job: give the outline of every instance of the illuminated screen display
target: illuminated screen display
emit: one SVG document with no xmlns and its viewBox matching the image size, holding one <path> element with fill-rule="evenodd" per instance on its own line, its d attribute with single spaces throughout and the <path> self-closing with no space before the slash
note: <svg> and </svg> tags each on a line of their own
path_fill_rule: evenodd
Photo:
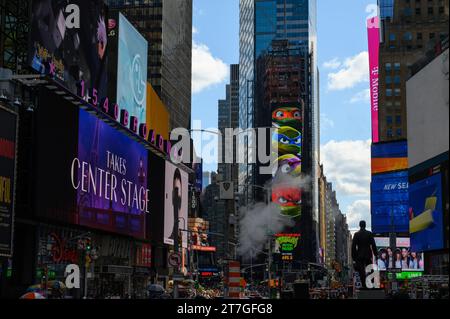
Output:
<svg viewBox="0 0 450 319">
<path fill-rule="evenodd" d="M 78 7 L 79 26 L 71 24 L 78 22 L 74 15 L 77 15 L 77 11 L 68 10 L 68 1 L 32 0 L 32 8 L 30 40 L 28 48 L 28 61 L 32 68 L 41 74 L 48 75 L 64 86 L 74 94 L 78 94 L 77 85 L 78 81 L 84 81 L 89 88 L 95 88 L 98 92 L 99 98 L 106 97 L 108 83 L 107 79 L 108 51 L 107 28 L 107 8 L 102 0 L 71 0 L 70 4 Z"/>
<path fill-rule="evenodd" d="M 396 243 L 396 247 L 390 247 L 390 237 L 376 237 L 375 240 L 378 250 L 378 257 L 375 261 L 380 271 L 398 270 L 405 271 L 424 271 L 424 254 L 410 248 L 410 238 L 397 238 Z"/>
<path fill-rule="evenodd" d="M 391 172 L 408 169 L 408 160 L 407 158 L 408 154 L 407 141 L 402 141 L 400 142 L 385 143 L 375 144 L 372 145 L 372 174 L 375 174 Z"/>
<path fill-rule="evenodd" d="M 121 13 L 119 13 L 119 29 L 117 71 L 117 102 L 120 106 L 128 111 L 129 115 L 137 118 L 139 123 L 146 123 L 147 74 L 148 44 L 145 39 Z"/>
<path fill-rule="evenodd" d="M 371 193 L 371 205 L 372 231 L 375 233 L 402 232 L 409 232 L 409 216 L 408 212 L 409 206 L 408 185 L 408 171 L 400 171 L 402 172 L 391 173 L 372 176 Z"/>
<path fill-rule="evenodd" d="M 78 156 L 72 163 L 72 185 L 77 191 L 77 200 L 79 211 L 79 224 L 87 226 L 108 230 L 138 237 L 145 237 L 145 214 L 150 213 L 149 208 L 150 193 L 147 184 L 147 167 L 148 157 L 147 150 L 143 147 L 96 117 L 83 110 L 79 112 Z"/>
<path fill-rule="evenodd" d="M 273 174 L 272 201 L 279 206 L 281 215 L 291 218 L 296 218 L 301 216 L 302 200 L 302 189 L 298 186 L 301 182 L 295 183 L 295 179 L 300 177 L 302 172 L 302 151 L 303 141 L 302 136 L 303 114 L 303 107 L 301 103 L 287 104 L 276 104 L 272 105 L 272 126 L 276 128 L 272 138 L 272 148 L 278 151 L 278 157 L 275 162 Z"/>
<path fill-rule="evenodd" d="M 443 216 L 442 193 L 442 174 L 436 174 L 410 185 L 410 195 L 409 199 L 410 211 L 410 228 L 412 248 L 418 251 L 426 251 L 444 249 L 444 231 L 443 226 L 444 220 Z"/>
<path fill-rule="evenodd" d="M 186 231 L 188 227 L 188 174 L 168 161 L 166 162 L 165 171 L 165 197 L 164 204 L 165 202 L 164 215 L 164 243 L 170 245 L 174 245 L 174 235 L 177 230 L 175 228 L 175 219 L 178 215 L 179 227 L 179 238 L 182 238 L 182 242 L 183 248 L 187 248 L 187 241 L 188 235 Z"/>
</svg>

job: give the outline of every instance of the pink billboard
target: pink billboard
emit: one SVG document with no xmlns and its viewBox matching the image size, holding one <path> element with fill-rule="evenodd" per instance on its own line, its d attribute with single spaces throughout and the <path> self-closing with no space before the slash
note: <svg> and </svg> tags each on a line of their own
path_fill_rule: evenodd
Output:
<svg viewBox="0 0 450 319">
<path fill-rule="evenodd" d="M 368 46 L 370 74 L 370 85 L 371 107 L 372 135 L 372 142 L 375 143 L 379 142 L 378 110 L 379 96 L 379 57 L 380 35 L 380 26 L 378 17 L 372 17 L 367 20 L 368 38 Z"/>
</svg>

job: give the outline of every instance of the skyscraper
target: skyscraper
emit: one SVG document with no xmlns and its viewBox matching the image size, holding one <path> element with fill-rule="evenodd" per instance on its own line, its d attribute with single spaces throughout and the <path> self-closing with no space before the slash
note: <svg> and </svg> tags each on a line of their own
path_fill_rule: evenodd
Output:
<svg viewBox="0 0 450 319">
<path fill-rule="evenodd" d="M 108 0 L 109 8 L 119 9 L 147 40 L 149 44 L 148 57 L 148 78 L 153 87 L 169 110 L 170 116 L 170 125 L 171 129 L 178 127 L 191 128 L 191 97 L 192 91 L 191 86 L 192 64 L 192 0 L 136 0 L 132 1 L 122 0 Z"/>
<path fill-rule="evenodd" d="M 299 82 L 291 81 L 287 84 L 292 98 L 301 97 L 304 104 L 303 111 L 304 138 L 303 145 L 302 172 L 309 176 L 311 181 L 303 198 L 302 211 L 302 221 L 298 225 L 306 244 L 302 249 L 302 259 L 317 260 L 318 252 L 317 244 L 318 202 L 318 191 L 319 135 L 318 76 L 317 63 L 316 8 L 316 0 L 240 0 L 240 127 L 244 129 L 262 127 L 267 127 L 271 117 L 271 112 L 264 108 L 261 86 L 264 86 L 262 75 L 267 75 L 267 70 L 262 70 L 261 66 L 268 66 L 263 61 L 281 51 L 286 55 L 282 63 L 291 70 L 296 72 L 302 69 L 307 70 L 306 76 L 299 78 Z M 262 184 L 264 179 L 259 173 L 257 165 L 251 163 L 239 165 L 239 182 L 242 186 L 243 196 L 249 204 L 261 198 L 254 188 L 248 186 L 254 184 Z M 272 87 L 274 96 L 282 96 L 280 87 Z M 251 136 L 246 140 L 250 146 L 253 142 Z M 249 163 L 250 159 L 248 152 L 244 157 Z M 245 143 L 245 137 L 241 137 L 240 143 Z M 276 69 L 276 59 L 272 59 L 275 63 L 272 70 Z M 281 42 L 285 48 L 278 48 Z M 269 99 L 271 103 L 279 101 Z M 277 77 L 276 71 L 271 76 Z"/>
</svg>

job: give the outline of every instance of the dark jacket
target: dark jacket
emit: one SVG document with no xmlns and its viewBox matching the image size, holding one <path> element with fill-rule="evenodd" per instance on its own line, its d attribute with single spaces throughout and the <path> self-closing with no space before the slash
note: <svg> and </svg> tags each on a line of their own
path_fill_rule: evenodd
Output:
<svg viewBox="0 0 450 319">
<path fill-rule="evenodd" d="M 377 257 L 377 249 L 373 234 L 369 231 L 365 230 L 361 230 L 354 234 L 352 245 L 352 259 L 356 262 L 371 261 L 373 256 Z"/>
</svg>

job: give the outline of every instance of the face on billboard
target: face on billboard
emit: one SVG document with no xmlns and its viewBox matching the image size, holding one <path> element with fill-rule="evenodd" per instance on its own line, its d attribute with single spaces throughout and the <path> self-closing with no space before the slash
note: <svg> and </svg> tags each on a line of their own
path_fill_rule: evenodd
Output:
<svg viewBox="0 0 450 319">
<path fill-rule="evenodd" d="M 411 185 L 409 203 L 410 225 L 411 240 L 413 249 L 420 251 L 424 251 L 444 249 L 443 213 L 442 204 L 442 177 L 440 173 L 432 176 Z"/>
<path fill-rule="evenodd" d="M 424 255 L 410 248 L 410 238 L 397 238 L 396 248 L 389 247 L 390 239 L 387 237 L 374 238 L 378 249 L 378 257 L 375 261 L 380 271 L 385 271 L 391 269 L 400 269 L 403 271 L 424 271 Z"/>
<path fill-rule="evenodd" d="M 302 115 L 301 111 L 299 107 L 277 107 L 272 113 L 272 122 L 275 127 L 280 127 L 287 126 L 295 128 L 299 131 L 301 129 L 302 119 Z"/>
<path fill-rule="evenodd" d="M 146 100 L 147 92 L 146 90 L 147 76 L 148 43 L 145 39 L 122 14 L 119 14 L 119 35 L 117 75 L 117 102 L 120 106 L 128 111 L 129 115 L 137 118 L 139 123 L 146 123 Z"/>
<path fill-rule="evenodd" d="M 182 238 L 183 247 L 187 249 L 187 235 L 186 231 L 180 231 L 181 230 L 186 230 L 188 226 L 187 224 L 188 220 L 188 174 L 169 162 L 166 162 L 165 173 L 165 194 L 164 225 L 164 243 L 170 245 L 174 245 L 174 235 L 177 230 L 175 228 L 175 220 L 177 216 L 179 222 L 179 238 Z"/>
<path fill-rule="evenodd" d="M 31 30 L 28 57 L 30 66 L 41 74 L 49 75 L 73 93 L 77 95 L 77 85 L 78 81 L 84 81 L 89 88 L 95 88 L 100 98 L 107 96 L 107 56 L 108 48 L 106 23 L 107 19 L 106 7 L 103 0 L 73 0 L 69 3 L 80 9 L 73 14 L 79 16 L 72 19 L 66 11 L 67 2 L 62 1 L 34 0 L 32 7 Z M 79 26 L 74 26 L 70 23 L 79 19 Z"/>
<path fill-rule="evenodd" d="M 408 171 L 403 171 L 394 173 L 375 175 L 372 178 L 371 193 L 371 205 L 372 227 L 372 231 L 376 233 L 383 233 L 392 231 L 392 222 L 393 222 L 395 232 L 409 232 L 408 200 L 409 196 L 408 191 L 409 186 L 408 181 Z"/>
<path fill-rule="evenodd" d="M 99 119 L 83 110 L 79 112 L 78 156 L 73 160 L 71 169 L 72 185 L 77 191 L 77 200 L 79 212 L 79 224 L 139 237 L 145 237 L 145 215 L 149 213 L 149 192 L 147 184 L 147 169 L 148 155 L 146 149 Z"/>
</svg>

